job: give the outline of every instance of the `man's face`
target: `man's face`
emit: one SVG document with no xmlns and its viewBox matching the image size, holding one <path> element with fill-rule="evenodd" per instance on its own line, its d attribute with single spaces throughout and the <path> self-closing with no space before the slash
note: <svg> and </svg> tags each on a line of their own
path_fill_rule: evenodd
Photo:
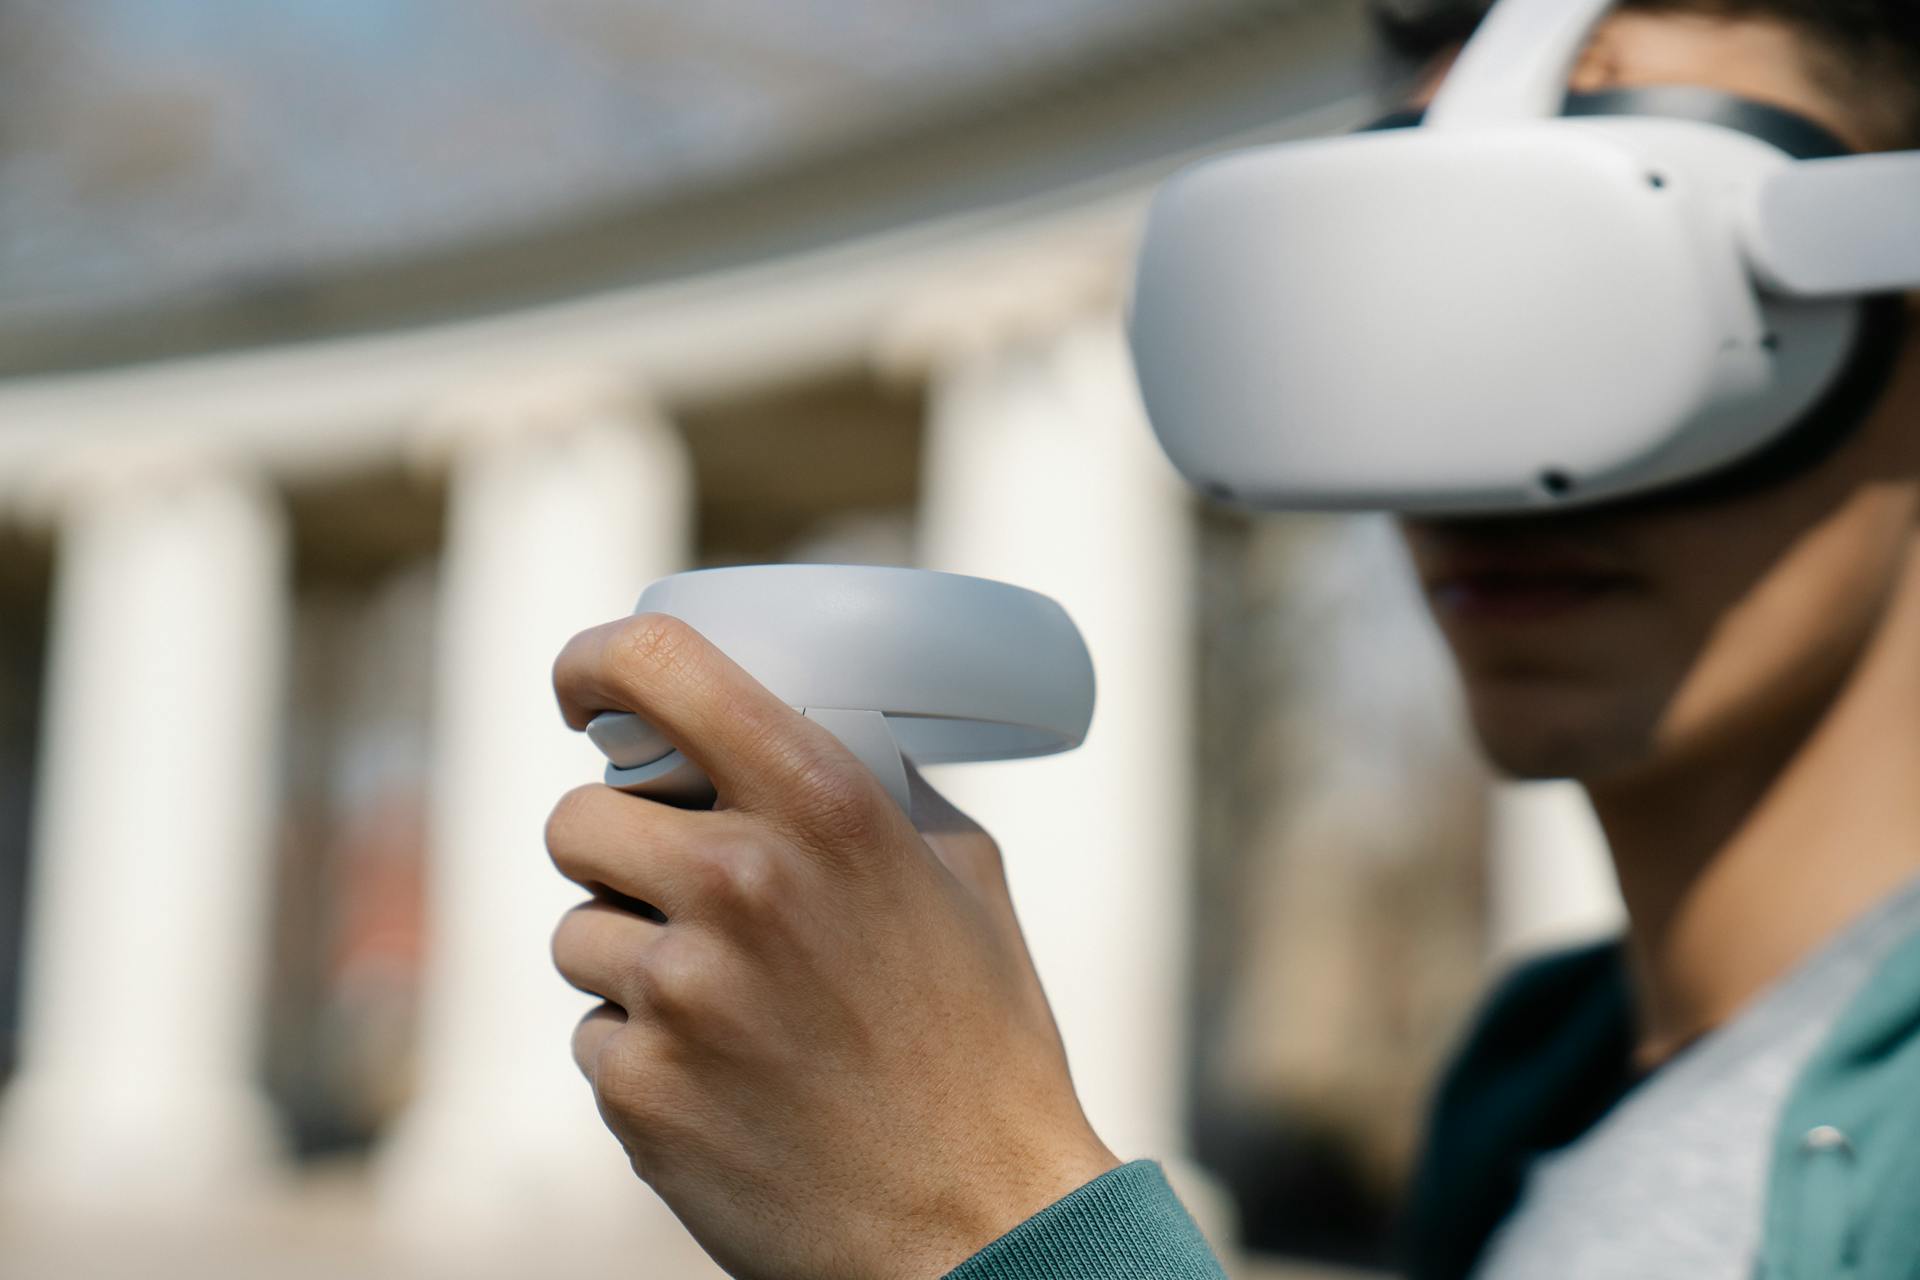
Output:
<svg viewBox="0 0 1920 1280">
<path fill-rule="evenodd" d="M 1402 526 L 1433 612 L 1455 656 L 1478 734 L 1495 765 L 1518 777 L 1574 777 L 1593 783 L 1713 750 L 1718 745 L 1802 734 L 1855 663 L 1886 607 L 1905 564 L 1920 502 L 1920 327 L 1913 324 L 1895 382 L 1861 430 L 1820 467 L 1737 499 L 1649 502 L 1590 512 L 1469 522 L 1408 520 Z M 1863 150 L 1872 146 L 1846 108 L 1820 87 L 1792 30 L 1772 22 L 1622 14 L 1605 23 L 1574 79 L 1577 90 L 1663 82 L 1708 86 L 1798 111 Z"/>
</svg>

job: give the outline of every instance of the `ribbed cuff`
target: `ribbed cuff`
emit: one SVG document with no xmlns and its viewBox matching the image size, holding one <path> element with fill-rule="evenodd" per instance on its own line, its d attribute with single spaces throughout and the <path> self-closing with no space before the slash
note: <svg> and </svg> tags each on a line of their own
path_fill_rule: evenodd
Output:
<svg viewBox="0 0 1920 1280">
<path fill-rule="evenodd" d="M 1224 1272 L 1198 1228 L 1174 1194 L 1158 1164 L 1142 1160 L 1111 1171 L 1050 1206 L 949 1273 L 947 1280 L 1224 1280 Z"/>
</svg>

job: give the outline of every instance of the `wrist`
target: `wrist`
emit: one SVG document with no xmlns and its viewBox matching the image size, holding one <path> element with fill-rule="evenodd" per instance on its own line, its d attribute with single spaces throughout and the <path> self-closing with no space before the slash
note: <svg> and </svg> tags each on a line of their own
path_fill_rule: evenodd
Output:
<svg viewBox="0 0 1920 1280">
<path fill-rule="evenodd" d="M 1004 1154 L 984 1162 L 952 1188 L 945 1204 L 906 1247 L 913 1264 L 904 1265 L 902 1252 L 894 1252 L 874 1275 L 925 1275 L 929 1280 L 943 1276 L 1040 1212 L 1115 1169 L 1123 1163 L 1095 1136 L 1090 1133 L 1078 1140 L 1023 1159 Z"/>
</svg>

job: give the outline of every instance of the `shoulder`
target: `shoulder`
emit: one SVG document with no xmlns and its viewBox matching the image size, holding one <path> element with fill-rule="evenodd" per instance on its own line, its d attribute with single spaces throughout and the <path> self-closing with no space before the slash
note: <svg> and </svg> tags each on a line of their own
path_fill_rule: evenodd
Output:
<svg viewBox="0 0 1920 1280">
<path fill-rule="evenodd" d="M 1508 1141 L 1523 1140 L 1535 1150 L 1564 1144 L 1585 1130 L 1624 1088 L 1631 1041 L 1630 997 L 1623 952 L 1616 942 L 1546 955 L 1515 968 L 1494 986 L 1440 1081 L 1429 1125 L 1429 1156 L 1464 1155 L 1462 1140 L 1476 1132 Z"/>
<path fill-rule="evenodd" d="M 1569 1023 L 1593 1016 L 1619 1002 L 1623 1009 L 1626 992 L 1623 948 L 1616 941 L 1546 954 L 1522 963 L 1507 972 L 1493 987 L 1473 1021 L 1454 1066 L 1457 1071 L 1481 1063 L 1502 1063 L 1553 1050 Z"/>
<path fill-rule="evenodd" d="M 1917 934 L 1881 964 L 1872 981 L 1851 1004 L 1797 1082 L 1782 1115 L 1773 1159 L 1765 1244 L 1771 1274 L 1786 1276 L 1837 1274 L 1843 1259 L 1855 1274 L 1875 1280 L 1920 1280 L 1920 1084 L 1920 938 Z"/>
</svg>

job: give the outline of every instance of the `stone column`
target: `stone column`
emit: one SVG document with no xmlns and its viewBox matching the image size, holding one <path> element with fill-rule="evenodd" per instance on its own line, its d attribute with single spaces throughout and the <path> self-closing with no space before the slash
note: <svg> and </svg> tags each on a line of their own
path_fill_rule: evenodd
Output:
<svg viewBox="0 0 1920 1280">
<path fill-rule="evenodd" d="M 277 1151 L 270 1111 L 255 1083 L 271 884 L 273 807 L 280 785 L 276 756 L 289 595 L 286 533 L 279 504 L 258 479 L 198 456 L 154 454 L 89 460 L 63 477 L 54 495 L 59 540 L 28 927 L 21 1071 L 5 1101 L 4 1154 L 10 1193 L 20 1202 L 82 1212 L 230 1213 L 239 1194 L 257 1186 Z"/>
<path fill-rule="evenodd" d="M 1598 939 L 1620 931 L 1626 920 L 1604 835 L 1583 790 L 1571 782 L 1509 783 L 1496 789 L 1489 845 L 1490 896 L 1489 952 L 1497 964 L 1505 964 L 1531 954 Z"/>
<path fill-rule="evenodd" d="M 1189 872 L 1194 836 L 1190 818 L 1192 566 L 1194 550 L 1189 499 L 1148 432 L 1117 318 L 1072 317 L 1051 333 L 964 344 L 934 362 L 923 497 L 922 562 L 928 567 L 1008 580 L 1052 595 L 1067 608 L 1088 638 L 1100 699 L 1087 744 L 1077 752 L 1047 760 L 941 769 L 933 780 L 996 835 L 1005 853 L 1015 898 L 1067 1045 L 1080 1095 L 1096 1128 L 1122 1158 L 1178 1155 L 1184 1147 Z"/>
<path fill-rule="evenodd" d="M 559 1269 L 571 1247 L 586 1261 L 611 1242 L 648 1249 L 644 1269 L 661 1277 L 704 1274 L 698 1250 L 628 1167 L 569 1057 L 570 1030 L 593 1002 L 567 987 L 552 969 L 548 939 L 562 912 L 585 896 L 555 873 L 542 846 L 545 817 L 564 790 L 597 779 L 604 763 L 584 739 L 563 727 L 549 686 L 552 661 L 572 633 L 628 613 L 646 582 L 687 566 L 691 551 L 692 479 L 684 447 L 671 427 L 614 389 L 588 381 L 520 385 L 449 409 L 430 433 L 451 475 L 437 650 L 430 814 L 429 938 L 414 1102 L 383 1152 L 380 1185 L 383 1217 L 412 1252 L 465 1274 L 525 1271 L 535 1257 Z"/>
</svg>

